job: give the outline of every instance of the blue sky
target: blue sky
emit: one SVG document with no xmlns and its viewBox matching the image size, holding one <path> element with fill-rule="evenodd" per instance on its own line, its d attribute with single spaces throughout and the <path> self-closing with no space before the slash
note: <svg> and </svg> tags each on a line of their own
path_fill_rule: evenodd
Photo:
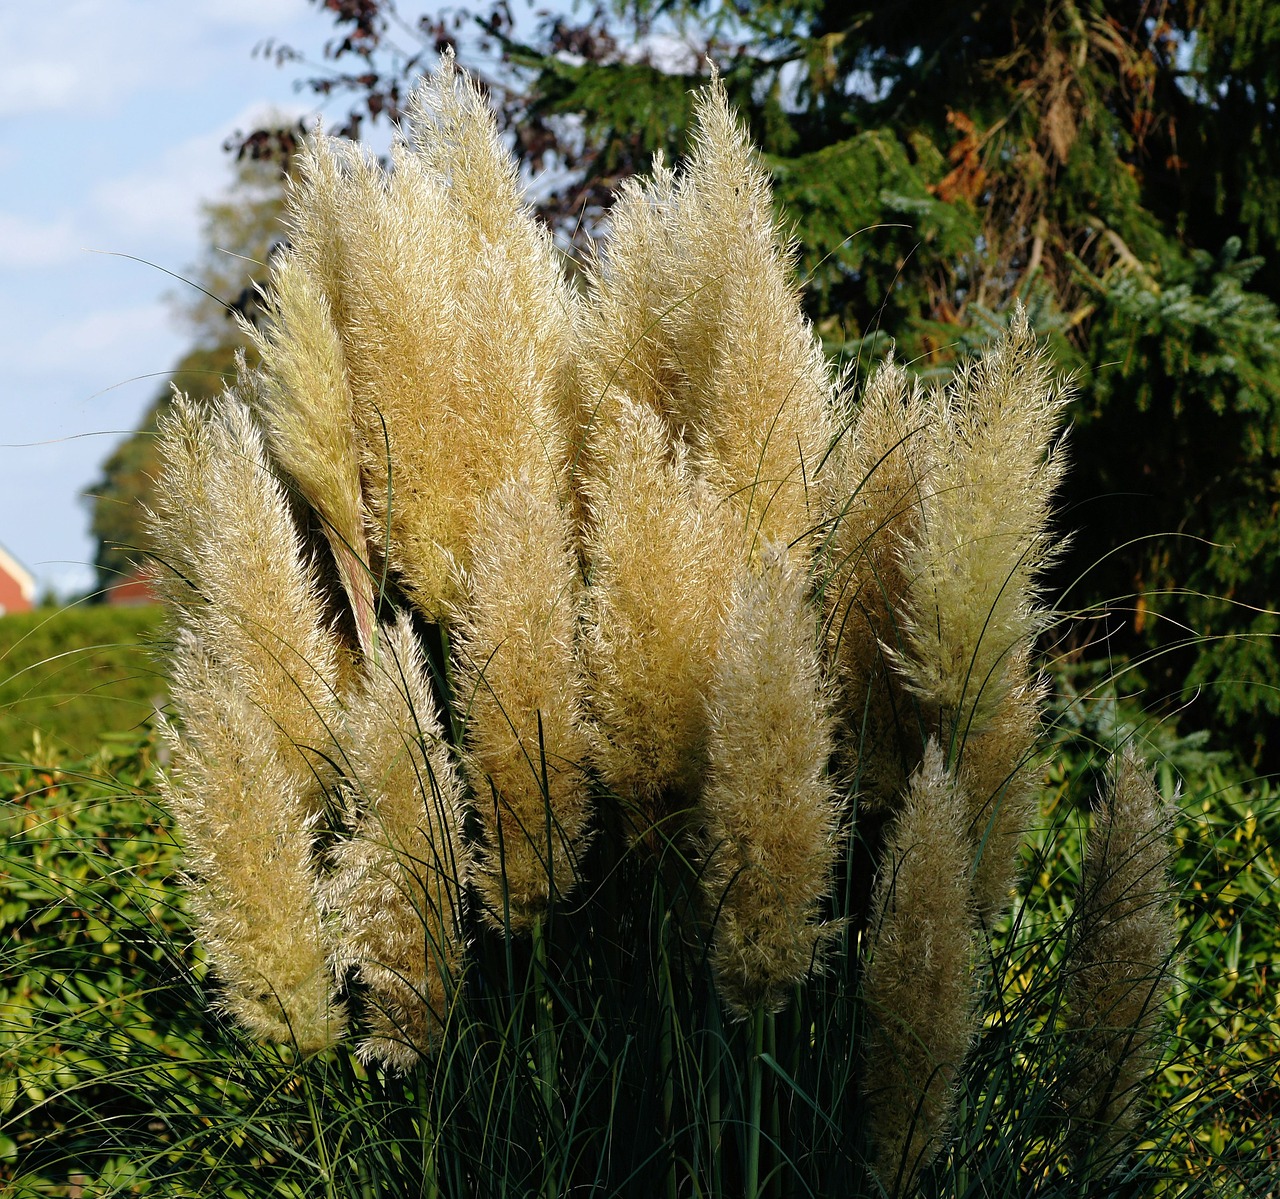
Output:
<svg viewBox="0 0 1280 1199">
<path fill-rule="evenodd" d="M 252 54 L 255 46 L 272 35 L 318 53 L 330 26 L 303 0 L 0 0 L 0 409 L 0 542 L 33 572 L 40 586 L 65 594 L 93 584 L 87 509 L 79 498 L 116 442 L 134 427 L 190 340 L 164 299 L 177 284 L 155 269 L 113 254 L 128 254 L 180 273 L 199 256 L 199 203 L 222 192 L 231 174 L 222 141 L 268 107 L 311 113 L 312 99 L 293 90 L 294 74 Z"/>
<path fill-rule="evenodd" d="M 201 203 L 224 193 L 232 173 L 224 141 L 269 111 L 338 122 L 345 117 L 343 97 L 333 98 L 331 115 L 294 85 L 306 66 L 279 67 L 254 51 L 269 38 L 292 45 L 318 65 L 333 23 L 306 0 L 0 0 L 0 403 L 0 543 L 35 575 L 39 589 L 69 596 L 94 586 L 88 507 L 81 498 L 114 446 L 134 429 L 191 341 L 168 300 L 180 285 L 163 270 L 181 274 L 200 257 Z M 528 0 L 511 5 L 520 27 L 527 28 L 541 11 L 581 12 L 582 0 Z M 647 44 L 684 60 L 693 51 L 679 39 L 660 35 Z M 403 7 L 411 14 L 444 6 L 424 1 Z"/>
</svg>

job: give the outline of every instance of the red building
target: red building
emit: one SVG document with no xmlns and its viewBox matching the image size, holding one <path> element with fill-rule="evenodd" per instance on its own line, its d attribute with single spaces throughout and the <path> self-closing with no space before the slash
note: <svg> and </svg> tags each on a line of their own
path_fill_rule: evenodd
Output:
<svg viewBox="0 0 1280 1199">
<path fill-rule="evenodd" d="M 106 591 L 106 602 L 113 605 L 134 606 L 153 604 L 160 601 L 151 581 L 151 570 L 144 566 L 135 566 L 132 570 L 110 585 Z"/>
<path fill-rule="evenodd" d="M 29 611 L 34 607 L 36 589 L 35 580 L 28 571 L 0 545 L 0 615 Z"/>
</svg>

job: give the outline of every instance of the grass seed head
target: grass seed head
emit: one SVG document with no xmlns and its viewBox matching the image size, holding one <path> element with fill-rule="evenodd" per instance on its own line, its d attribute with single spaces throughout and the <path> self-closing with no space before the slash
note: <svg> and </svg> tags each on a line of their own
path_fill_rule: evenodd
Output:
<svg viewBox="0 0 1280 1199">
<path fill-rule="evenodd" d="M 1168 875 L 1172 816 L 1137 750 L 1131 744 L 1115 755 L 1087 847 L 1076 910 L 1077 934 L 1067 957 L 1066 1022 L 1078 1044 L 1066 1099 L 1078 1122 L 1078 1142 L 1111 1147 L 1133 1129 L 1143 1087 L 1160 1055 L 1158 1035 L 1169 990 L 1177 930 Z"/>
<path fill-rule="evenodd" d="M 506 912 L 513 927 L 525 930 L 555 897 L 572 890 L 585 848 L 590 814 L 585 767 L 590 748 L 583 721 L 585 697 L 577 641 L 581 604 L 579 568 L 572 546 L 568 512 L 556 500 L 539 494 L 524 478 L 496 487 L 482 506 L 472 550 L 465 605 L 455 623 L 455 700 L 466 715 L 466 761 L 486 846 L 475 877 L 487 916 L 501 925 Z"/>
<path fill-rule="evenodd" d="M 872 1023 L 865 1084 L 877 1174 L 891 1193 L 910 1193 L 910 1181 L 939 1154 L 950 1135 L 958 1072 L 977 1034 L 976 924 L 970 880 L 969 804 L 956 778 L 946 769 L 941 746 L 930 740 L 889 831 L 875 889 L 869 931 L 871 947 L 863 985 Z"/>
<path fill-rule="evenodd" d="M 830 701 L 817 648 L 818 624 L 807 598 L 807 577 L 789 560 L 784 547 L 770 547 L 756 564 L 742 569 L 733 590 L 708 689 L 708 780 L 701 801 L 703 867 L 700 881 L 714 937 L 711 956 L 722 998 L 731 1012 L 741 1017 L 756 1009 L 777 1010 L 820 961 L 832 930 L 822 922 L 822 904 L 830 889 L 836 849 L 837 804 L 826 770 L 831 747 Z"/>
<path fill-rule="evenodd" d="M 182 723 L 163 726 L 172 754 L 172 767 L 163 780 L 162 796 L 177 819 L 192 885 L 190 895 L 197 931 L 221 980 L 219 1003 L 254 1035 L 267 1040 L 293 1043 L 306 1053 L 330 1046 L 343 1031 L 345 1015 L 328 962 L 330 937 L 318 904 L 313 811 L 305 777 L 279 756 L 276 731 L 266 713 L 249 700 L 234 673 L 211 656 L 204 640 L 188 630 L 177 637 L 173 661 L 172 701 Z"/>
<path fill-rule="evenodd" d="M 407 615 L 382 632 L 380 659 L 366 663 L 364 686 L 351 703 L 348 721 L 350 836 L 338 843 L 323 897 L 339 928 L 335 956 L 339 969 L 353 969 L 369 993 L 365 1009 L 367 1032 L 359 1047 L 359 1056 L 405 1071 L 436 1047 L 455 995 L 461 968 L 464 891 L 471 872 L 470 850 L 462 835 L 465 793 L 439 721 L 423 655 Z"/>
</svg>

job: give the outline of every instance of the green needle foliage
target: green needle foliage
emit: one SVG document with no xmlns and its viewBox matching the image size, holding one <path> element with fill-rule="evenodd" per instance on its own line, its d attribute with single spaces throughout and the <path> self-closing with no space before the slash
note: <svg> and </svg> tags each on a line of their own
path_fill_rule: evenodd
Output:
<svg viewBox="0 0 1280 1199">
<path fill-rule="evenodd" d="M 159 428 L 163 466 L 150 526 L 169 612 L 173 687 L 160 789 L 184 850 L 183 900 L 98 920 L 105 929 L 188 927 L 202 948 L 177 954 L 158 932 L 130 969 L 155 979 L 103 1024 L 68 1025 L 25 993 L 5 1049 L 36 1082 L 11 1096 L 39 1170 L 86 1168 L 104 1193 L 311 1195 L 1067 1196 L 1249 1193 L 1270 1167 L 1258 1149 L 1188 1156 L 1210 1116 L 1192 1108 L 1209 1093 L 1192 1026 L 1170 1043 L 1166 997 L 1191 944 L 1176 922 L 1169 807 L 1127 736 L 1111 737 L 1094 819 L 1058 812 L 1042 825 L 1033 798 L 1044 688 L 1030 661 L 1048 619 L 1038 580 L 1062 540 L 1048 522 L 1064 463 L 1060 421 L 1070 389 L 1052 374 L 1020 308 L 999 340 L 944 388 L 927 393 L 889 364 L 859 398 L 837 390 L 801 308 L 763 170 L 717 79 L 698 98 L 689 161 L 630 184 L 614 232 L 575 291 L 529 211 L 482 95 L 448 57 L 417 94 L 391 169 L 323 138 L 305 148 L 290 201 L 291 247 L 275 262 L 261 366 L 207 408 L 178 400 Z M 20 780 L 14 841 L 32 897 L 48 902 L 36 781 Z M 129 1030 L 164 997 L 183 1018 L 172 1047 Z M 1144 1106 L 1148 1084 L 1180 1065 L 1176 1105 Z M 96 1097 L 73 1063 L 103 1029 L 89 1075 L 123 1098 Z M 51 1046 L 74 1065 L 40 1074 Z M 56 934 L 33 957 L 65 952 Z"/>
</svg>

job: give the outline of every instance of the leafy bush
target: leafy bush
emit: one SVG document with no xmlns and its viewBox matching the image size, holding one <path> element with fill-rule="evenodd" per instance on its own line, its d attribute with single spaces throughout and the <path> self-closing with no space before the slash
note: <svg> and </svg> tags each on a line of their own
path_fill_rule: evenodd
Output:
<svg viewBox="0 0 1280 1199">
<path fill-rule="evenodd" d="M 149 719 L 168 688 L 147 647 L 158 632 L 160 616 L 158 607 L 79 606 L 0 616 L 0 761 L 21 761 L 29 758 L 35 735 L 48 749 L 77 758 L 93 753 L 102 734 L 139 728 Z"/>
<path fill-rule="evenodd" d="M 129 1078 L 136 1063 L 166 1061 L 181 1080 L 180 1062 L 192 1056 L 203 1017 L 199 1007 L 174 1007 L 173 978 L 190 973 L 191 955 L 176 885 L 176 851 L 167 817 L 155 806 L 152 753 L 136 736 L 105 735 L 100 750 L 89 759 L 57 765 L 10 767 L 0 778 L 4 873 L 0 881 L 0 941 L 4 946 L 0 977 L 0 1109 L 4 1114 L 0 1177 L 16 1185 L 81 1173 L 97 1178 L 104 1172 L 103 1148 L 147 1127 L 156 1118 L 148 1106 L 131 1102 Z M 117 1155 L 126 1163 L 130 1152 L 121 1143 Z"/>
<path fill-rule="evenodd" d="M 1163 796 L 1177 807 L 1170 875 L 1178 897 L 1179 929 L 1176 984 L 1171 1004 L 1174 1051 L 1152 1083 L 1152 1106 L 1168 1115 L 1189 1175 L 1205 1162 L 1272 1160 L 1280 1112 L 1280 1016 L 1271 982 L 1280 963 L 1280 794 L 1273 780 L 1252 778 L 1226 753 L 1208 750 L 1208 733 L 1179 734 L 1172 721 L 1153 722 L 1132 699 L 1119 700 L 1114 684 L 1096 678 L 1095 668 L 1060 670 L 1055 704 L 1058 747 L 1046 776 L 1045 830 L 1066 828 L 1080 822 L 1079 799 L 1097 788 L 1099 764 L 1109 746 L 1137 737 L 1161 764 L 1156 776 Z M 1038 837 L 1028 861 L 1033 889 L 1052 889 L 1051 875 L 1078 871 L 1078 843 L 1074 837 Z"/>
</svg>

